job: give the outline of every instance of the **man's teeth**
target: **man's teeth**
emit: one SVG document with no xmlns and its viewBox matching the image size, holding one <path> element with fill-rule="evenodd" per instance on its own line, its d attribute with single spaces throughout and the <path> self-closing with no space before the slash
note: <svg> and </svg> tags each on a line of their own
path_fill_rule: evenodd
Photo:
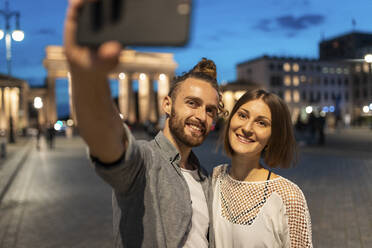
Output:
<svg viewBox="0 0 372 248">
<path fill-rule="evenodd" d="M 189 127 L 192 127 L 190 128 L 196 131 L 201 131 L 201 128 L 198 127 L 194 125 L 190 124 L 189 123 Z"/>
</svg>

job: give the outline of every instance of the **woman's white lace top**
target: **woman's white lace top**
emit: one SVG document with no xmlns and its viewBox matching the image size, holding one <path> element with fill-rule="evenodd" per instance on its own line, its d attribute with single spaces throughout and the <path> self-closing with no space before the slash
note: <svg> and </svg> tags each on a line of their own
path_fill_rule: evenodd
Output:
<svg viewBox="0 0 372 248">
<path fill-rule="evenodd" d="M 213 170 L 213 185 L 214 189 L 213 210 L 215 237 L 217 248 L 230 248 L 245 247 L 249 248 L 258 247 L 290 247 L 294 248 L 303 247 L 312 247 L 312 242 L 311 221 L 305 197 L 299 187 L 290 181 L 282 177 L 278 177 L 270 180 L 258 182 L 245 182 L 235 180 L 228 175 L 228 165 L 220 165 Z"/>
</svg>

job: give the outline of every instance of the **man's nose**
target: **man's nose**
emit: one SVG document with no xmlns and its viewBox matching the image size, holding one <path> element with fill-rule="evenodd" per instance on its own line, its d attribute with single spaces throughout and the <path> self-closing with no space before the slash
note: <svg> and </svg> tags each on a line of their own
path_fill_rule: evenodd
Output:
<svg viewBox="0 0 372 248">
<path fill-rule="evenodd" d="M 195 115 L 196 118 L 203 122 L 205 122 L 207 118 L 207 113 L 206 109 L 202 108 L 198 108 Z"/>
</svg>

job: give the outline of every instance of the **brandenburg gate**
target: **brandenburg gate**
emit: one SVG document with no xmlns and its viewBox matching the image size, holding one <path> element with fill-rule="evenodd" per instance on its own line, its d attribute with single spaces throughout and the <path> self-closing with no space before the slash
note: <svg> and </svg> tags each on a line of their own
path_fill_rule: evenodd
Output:
<svg viewBox="0 0 372 248">
<path fill-rule="evenodd" d="M 167 53 L 158 53 L 140 52 L 132 50 L 123 50 L 120 55 L 118 66 L 110 73 L 109 79 L 118 80 L 118 103 L 123 119 L 131 123 L 143 123 L 147 121 L 156 122 L 163 113 L 161 106 L 162 99 L 169 93 L 170 81 L 178 64 L 174 61 L 173 54 Z M 67 78 L 69 83 L 70 107 L 70 116 L 75 120 L 71 95 L 71 82 L 69 78 L 69 70 L 64 51 L 62 46 L 48 46 L 46 49 L 46 55 L 43 64 L 47 71 L 47 89 L 46 100 L 47 104 L 46 109 L 46 117 L 48 123 L 55 123 L 57 119 L 55 88 L 56 79 L 61 78 Z M 133 89 L 133 82 L 138 79 L 138 99 L 135 98 L 136 95 Z M 138 102 L 138 109 L 135 108 Z M 154 89 L 157 88 L 157 93 Z"/>
</svg>

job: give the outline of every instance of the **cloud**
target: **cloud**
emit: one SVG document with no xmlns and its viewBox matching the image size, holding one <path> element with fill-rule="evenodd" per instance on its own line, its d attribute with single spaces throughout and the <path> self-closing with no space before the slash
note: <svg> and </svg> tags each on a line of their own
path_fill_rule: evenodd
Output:
<svg viewBox="0 0 372 248">
<path fill-rule="evenodd" d="M 264 32 L 281 31 L 285 32 L 286 36 L 291 37 L 295 36 L 297 33 L 294 31 L 299 31 L 307 29 L 321 24 L 325 22 L 325 17 L 321 15 L 315 14 L 308 14 L 297 17 L 292 16 L 294 15 L 286 15 L 271 19 L 267 19 L 267 18 L 259 20 L 256 25 L 253 26 L 253 28 Z"/>
<path fill-rule="evenodd" d="M 268 19 L 263 19 L 259 21 L 254 27 L 254 28 L 262 31 L 267 32 L 273 31 L 274 27 L 272 25 L 272 21 Z"/>
<path fill-rule="evenodd" d="M 44 28 L 37 30 L 35 33 L 38 35 L 49 35 L 51 36 L 56 35 L 56 30 L 51 28 Z"/>
<path fill-rule="evenodd" d="M 290 30 L 301 30 L 309 28 L 309 27 L 318 25 L 324 22 L 325 18 L 325 17 L 321 15 L 308 14 L 296 18 L 296 17 L 289 15 L 276 18 L 276 21 L 278 25 L 282 28 Z"/>
</svg>

